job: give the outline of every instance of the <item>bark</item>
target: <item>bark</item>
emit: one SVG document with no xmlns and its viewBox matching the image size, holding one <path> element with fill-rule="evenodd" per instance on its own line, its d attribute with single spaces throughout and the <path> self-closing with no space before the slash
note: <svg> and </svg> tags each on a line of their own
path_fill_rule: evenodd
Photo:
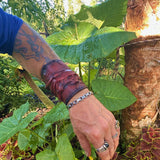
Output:
<svg viewBox="0 0 160 160">
<path fill-rule="evenodd" d="M 126 62 L 125 71 L 125 84 L 135 96 L 136 96 L 137 100 L 134 104 L 127 108 L 122 111 L 122 133 L 125 134 L 126 141 L 129 142 L 129 140 L 134 139 L 140 134 L 142 128 L 149 125 L 153 123 L 156 118 L 157 114 L 157 108 L 159 103 L 160 93 L 160 54 L 159 56 L 160 48 L 160 36 L 149 36 L 147 37 L 140 37 L 131 42 L 125 46 L 125 58 Z M 129 0 L 128 5 L 127 13 L 126 22 L 125 26 L 127 31 L 133 31 L 137 33 L 147 25 L 147 19 L 148 13 L 157 11 L 155 10 L 160 1 L 152 0 Z"/>
<path fill-rule="evenodd" d="M 149 25 L 148 22 L 148 16 L 149 14 L 157 12 L 158 10 L 157 6 L 160 4 L 159 0 L 129 0 L 128 2 L 127 13 L 125 25 L 125 29 L 128 31 L 132 31 L 137 33 L 138 36 L 139 34 L 139 30 L 143 29 L 147 26 Z"/>
<path fill-rule="evenodd" d="M 125 84 L 134 95 L 136 96 L 137 100 L 134 104 L 124 110 L 122 114 L 123 124 L 122 126 L 123 130 L 127 130 L 127 134 L 126 137 L 127 139 L 131 139 L 136 137 L 140 134 L 141 130 L 141 128 L 150 125 L 154 122 L 157 111 L 158 103 L 159 103 L 160 91 L 160 58 L 159 54 L 160 48 L 160 37 L 147 37 L 145 38 L 139 38 L 133 41 L 129 45 L 125 47 L 125 55 L 126 53 L 125 59 L 126 63 L 125 72 Z"/>
</svg>

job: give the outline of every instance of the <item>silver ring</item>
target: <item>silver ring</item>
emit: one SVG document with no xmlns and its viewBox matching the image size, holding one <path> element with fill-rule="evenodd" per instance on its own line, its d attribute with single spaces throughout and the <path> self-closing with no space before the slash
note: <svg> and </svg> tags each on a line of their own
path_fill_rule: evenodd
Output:
<svg viewBox="0 0 160 160">
<path fill-rule="evenodd" d="M 112 136 L 113 139 L 117 137 L 118 136 L 118 132 L 116 132 L 116 134 Z"/>
<path fill-rule="evenodd" d="M 118 120 L 116 120 L 115 127 L 117 129 L 119 129 L 120 128 L 120 124 Z"/>
<path fill-rule="evenodd" d="M 106 151 L 109 146 L 109 144 L 105 141 L 104 144 L 99 148 L 95 150 L 98 152 L 102 152 Z"/>
</svg>

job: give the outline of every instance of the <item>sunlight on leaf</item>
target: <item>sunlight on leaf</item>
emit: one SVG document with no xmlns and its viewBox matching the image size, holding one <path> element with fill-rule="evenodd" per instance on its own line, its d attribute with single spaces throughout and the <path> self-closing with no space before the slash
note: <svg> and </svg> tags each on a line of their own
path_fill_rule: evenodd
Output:
<svg viewBox="0 0 160 160">
<path fill-rule="evenodd" d="M 98 29 L 99 27 L 112 26 L 119 26 L 121 25 L 126 14 L 127 4 L 128 0 L 109 0 L 107 1 L 102 3 L 98 5 L 91 7 L 83 5 L 81 8 L 80 12 L 75 15 L 72 15 L 69 19 L 69 21 L 70 23 L 75 22 L 84 22 L 84 21 L 95 25 Z"/>
<path fill-rule="evenodd" d="M 136 37 L 135 33 L 131 32 L 122 31 L 121 29 L 113 27 L 106 27 L 99 30 L 98 30 L 91 25 L 89 24 L 84 23 L 80 23 L 78 24 L 77 25 L 77 32 L 76 34 L 75 32 L 74 26 L 67 26 L 67 28 L 60 32 L 58 32 L 48 37 L 46 40 L 55 51 L 60 57 L 63 61 L 71 63 L 88 62 L 98 58 L 103 58 L 107 56 L 113 52 L 116 48 L 125 43 L 135 38 L 137 38 Z M 75 34 L 79 35 L 78 36 L 78 40 L 75 35 Z"/>
</svg>

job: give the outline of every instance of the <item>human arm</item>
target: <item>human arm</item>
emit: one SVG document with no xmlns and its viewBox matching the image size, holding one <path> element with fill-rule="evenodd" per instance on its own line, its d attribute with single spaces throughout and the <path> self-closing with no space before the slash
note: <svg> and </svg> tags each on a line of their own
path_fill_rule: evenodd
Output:
<svg viewBox="0 0 160 160">
<path fill-rule="evenodd" d="M 78 138 L 83 149 L 86 151 L 87 155 L 90 155 L 91 153 L 90 143 L 92 143 L 95 148 L 99 148 L 103 144 L 105 139 L 109 144 L 109 149 L 102 153 L 99 153 L 99 156 L 104 160 L 110 160 L 113 155 L 117 147 L 118 143 L 118 137 L 114 139 L 111 137 L 116 134 L 115 123 L 115 119 L 112 113 L 105 108 L 93 95 L 91 95 L 74 106 L 69 110 L 70 116 L 71 121 L 74 129 L 74 131 Z M 13 57 L 30 73 L 39 78 L 42 79 L 41 74 L 42 67 L 46 64 L 54 59 L 60 59 L 56 54 L 40 36 L 26 24 L 24 23 L 20 29 L 16 37 L 13 53 Z M 82 90 L 72 97 L 72 98 L 69 102 L 73 102 L 77 98 L 88 92 L 88 88 Z M 119 129 L 118 132 L 119 135 Z"/>
<path fill-rule="evenodd" d="M 118 131 L 118 135 L 120 131 L 115 129 L 115 119 L 112 113 L 107 110 L 93 95 L 91 95 L 77 104 L 72 107 L 69 111 L 72 124 L 75 132 L 79 140 L 82 147 L 89 156 L 91 151 L 90 142 L 96 149 L 103 145 L 105 139 L 109 144 L 109 148 L 104 152 L 98 154 L 102 160 L 107 160 L 111 159 L 118 144 L 118 140 L 119 136 L 115 138 L 111 137 Z M 40 36 L 24 22 L 18 31 L 14 43 L 13 52 L 12 56 L 30 73 L 39 79 L 44 80 L 41 75 L 43 66 L 54 60 L 59 59 L 59 58 L 56 54 Z M 88 88 L 85 88 L 76 93 L 70 100 L 69 103 L 80 96 L 88 92 Z M 53 71 L 54 73 L 54 68 Z"/>
</svg>

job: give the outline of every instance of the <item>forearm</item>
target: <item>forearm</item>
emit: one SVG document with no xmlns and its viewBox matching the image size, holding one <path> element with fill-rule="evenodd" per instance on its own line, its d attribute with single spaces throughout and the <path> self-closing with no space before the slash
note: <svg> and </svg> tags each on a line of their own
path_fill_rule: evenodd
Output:
<svg viewBox="0 0 160 160">
<path fill-rule="evenodd" d="M 67 104 L 70 99 L 75 95 L 82 90 L 86 88 L 85 84 L 80 80 L 80 77 L 65 64 L 62 62 L 56 54 L 40 36 L 32 29 L 26 24 L 24 23 L 19 30 L 15 40 L 13 52 L 13 56 L 22 66 L 25 69 L 30 73 L 36 77 L 44 81 L 46 85 L 47 88 L 51 90 L 52 93 L 56 96 L 62 101 Z"/>
<path fill-rule="evenodd" d="M 49 46 L 41 37 L 41 36 L 32 29 L 25 23 L 23 23 L 23 24 L 19 30 L 16 37 L 13 50 L 13 54 L 12 55 L 23 67 L 25 69 L 30 73 L 36 77 L 40 79 L 41 79 L 41 72 L 42 66 L 54 59 L 59 59 L 59 58 L 56 54 Z"/>
</svg>

